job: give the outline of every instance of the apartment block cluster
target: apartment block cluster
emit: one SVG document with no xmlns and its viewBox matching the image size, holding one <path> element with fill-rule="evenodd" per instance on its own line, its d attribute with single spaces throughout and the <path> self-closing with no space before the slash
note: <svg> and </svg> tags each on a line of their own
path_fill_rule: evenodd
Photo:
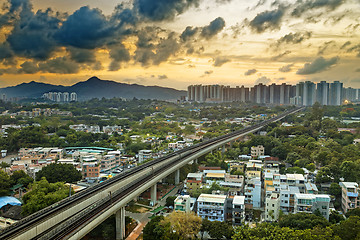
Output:
<svg viewBox="0 0 360 240">
<path fill-rule="evenodd" d="M 13 113 L 9 113 L 9 111 L 6 111 L 1 114 L 1 115 L 6 116 L 24 116 L 32 118 L 33 117 L 37 117 L 42 115 L 45 116 L 59 115 L 60 116 L 72 116 L 72 113 L 69 111 L 62 111 L 58 109 L 48 108 L 34 108 L 30 111 L 21 111 Z"/>
<path fill-rule="evenodd" d="M 70 102 L 77 101 L 78 99 L 77 93 L 73 92 L 69 93 L 70 92 L 47 92 L 49 93 L 44 93 L 42 97 L 45 99 L 56 102 Z"/>
<path fill-rule="evenodd" d="M 35 178 L 37 172 L 39 172 L 43 167 L 53 163 L 64 164 L 72 164 L 78 171 L 82 172 L 83 179 L 89 182 L 94 182 L 98 180 L 103 176 L 107 176 L 112 172 L 120 173 L 120 170 L 115 170 L 126 165 L 133 164 L 135 161 L 135 157 L 124 155 L 119 151 L 113 151 L 112 149 L 96 147 L 72 147 L 64 149 L 58 148 L 47 148 L 39 147 L 37 148 L 21 148 L 18 153 L 18 156 L 14 158 L 8 171 L 12 172 L 19 170 L 23 170 L 32 177 Z"/>
<path fill-rule="evenodd" d="M 221 186 L 229 188 L 227 193 L 215 191 L 211 194 L 201 194 L 197 199 L 193 199 L 188 195 L 180 196 L 174 201 L 174 210 L 187 211 L 195 210 L 197 214 L 203 218 L 207 218 L 211 221 L 228 221 L 233 223 L 233 225 L 239 225 L 249 220 L 246 213 L 252 210 L 258 210 L 265 211 L 263 220 L 268 222 L 277 221 L 281 210 L 284 214 L 304 212 L 307 213 L 313 213 L 317 211 L 328 220 L 329 218 L 330 204 L 330 196 L 326 194 L 320 194 L 315 184 L 310 181 L 311 176 L 299 174 L 279 174 L 279 162 L 278 158 L 265 155 L 265 150 L 263 146 L 253 146 L 251 149 L 251 156 L 244 155 L 240 155 L 238 160 L 228 162 L 229 172 L 224 171 L 219 168 L 199 167 L 199 172 L 195 173 L 189 173 L 185 182 L 184 187 L 188 193 L 196 189 L 204 189 L 208 188 L 215 182 Z M 233 175 L 229 174 L 240 171 L 243 175 Z"/>
<path fill-rule="evenodd" d="M 360 96 L 359 89 L 355 89 L 350 87 L 346 88 L 343 87 L 343 83 L 336 81 L 329 83 L 323 81 L 316 83 L 309 81 L 305 81 L 294 85 L 290 85 L 285 83 L 278 85 L 274 83 L 268 86 L 260 83 L 250 88 L 244 86 L 232 88 L 230 86 L 218 85 L 192 85 L 188 86 L 187 97 L 188 101 L 203 102 L 249 102 L 261 104 L 288 105 L 312 106 L 316 101 L 323 105 L 340 105 L 346 102 L 360 101 Z"/>
<path fill-rule="evenodd" d="M 79 124 L 77 125 L 69 125 L 69 128 L 75 130 L 75 131 L 79 131 L 91 133 L 105 133 L 110 135 L 115 133 L 115 132 L 119 134 L 120 135 L 122 135 L 122 127 L 117 125 L 109 126 L 110 125 L 104 126 L 102 128 L 102 132 L 100 126 L 96 125 L 91 125 Z"/>
</svg>

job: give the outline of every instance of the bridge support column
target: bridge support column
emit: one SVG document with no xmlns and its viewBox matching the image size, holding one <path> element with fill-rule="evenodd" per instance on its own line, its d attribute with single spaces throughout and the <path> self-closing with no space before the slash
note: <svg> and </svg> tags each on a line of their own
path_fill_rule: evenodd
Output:
<svg viewBox="0 0 360 240">
<path fill-rule="evenodd" d="M 178 185 L 180 182 L 180 169 L 177 169 L 175 172 L 175 185 Z"/>
<path fill-rule="evenodd" d="M 151 196 L 151 200 L 150 204 L 153 206 L 155 206 L 155 205 L 157 201 L 157 185 L 155 184 L 150 188 Z"/>
<path fill-rule="evenodd" d="M 124 240 L 125 238 L 125 207 L 121 207 L 116 213 L 116 240 Z"/>
<path fill-rule="evenodd" d="M 223 145 L 222 148 L 222 154 L 224 154 L 226 150 L 225 145 Z"/>
<path fill-rule="evenodd" d="M 198 160 L 197 157 L 194 161 L 195 164 L 198 164 Z"/>
</svg>

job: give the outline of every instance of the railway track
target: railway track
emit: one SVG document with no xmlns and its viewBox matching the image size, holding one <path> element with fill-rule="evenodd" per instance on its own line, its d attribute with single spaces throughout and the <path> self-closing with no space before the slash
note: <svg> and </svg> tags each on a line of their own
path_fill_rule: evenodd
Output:
<svg viewBox="0 0 360 240">
<path fill-rule="evenodd" d="M 74 231 L 116 202 L 122 199 L 128 194 L 158 175 L 174 166 L 180 162 L 185 158 L 195 154 L 209 147 L 223 142 L 234 137 L 252 132 L 256 129 L 261 128 L 286 116 L 302 110 L 304 108 L 295 108 L 277 116 L 243 129 L 235 131 L 230 133 L 192 146 L 172 153 L 139 166 L 131 170 L 118 175 L 108 180 L 94 186 L 90 187 L 83 191 L 60 201 L 31 215 L 8 227 L 0 231 L 0 239 L 13 239 L 41 224 L 53 218 L 57 217 L 64 211 L 82 206 L 79 210 L 68 215 L 66 219 L 63 219 L 47 229 L 40 232 L 36 232 L 32 239 L 63 239 L 70 233 Z M 141 176 L 140 177 L 116 191 L 111 192 L 110 196 L 101 198 L 94 202 L 85 206 L 85 201 L 99 193 L 106 191 L 116 184 L 137 175 Z"/>
</svg>

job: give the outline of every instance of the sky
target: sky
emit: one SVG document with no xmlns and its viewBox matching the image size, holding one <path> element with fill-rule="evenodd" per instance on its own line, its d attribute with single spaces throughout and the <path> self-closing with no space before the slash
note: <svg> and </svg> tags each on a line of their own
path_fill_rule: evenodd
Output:
<svg viewBox="0 0 360 240">
<path fill-rule="evenodd" d="M 133 84 L 154 85 L 185 90 L 190 84 L 217 84 L 235 86 L 252 86 L 259 83 L 269 84 L 274 83 L 279 84 L 284 83 L 295 84 L 300 81 L 342 81 L 345 87 L 360 88 L 360 0 L 123 0 L 0 0 L 0 87 L 12 86 L 25 82 L 35 81 L 63 85 L 71 85 L 80 81 L 85 81 L 93 75 L 101 79 Z"/>
</svg>

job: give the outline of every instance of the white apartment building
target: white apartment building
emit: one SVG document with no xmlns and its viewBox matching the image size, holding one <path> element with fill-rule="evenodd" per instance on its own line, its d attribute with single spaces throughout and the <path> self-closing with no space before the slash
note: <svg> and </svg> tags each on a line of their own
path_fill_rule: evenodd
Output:
<svg viewBox="0 0 360 240">
<path fill-rule="evenodd" d="M 293 213 L 294 209 L 295 199 L 295 195 L 296 193 L 300 193 L 299 188 L 295 186 L 289 186 L 285 184 L 286 185 L 281 185 L 280 194 L 280 210 L 281 210 L 285 213 Z"/>
<path fill-rule="evenodd" d="M 340 184 L 342 191 L 342 197 L 341 204 L 343 212 L 346 213 L 350 210 L 355 208 L 360 207 L 359 191 L 359 187 L 357 183 L 355 182 L 342 182 L 338 183 Z"/>
<path fill-rule="evenodd" d="M 225 211 L 226 195 L 218 195 L 206 194 L 202 194 L 198 197 L 197 204 L 198 202 L 197 209 L 197 215 L 201 217 L 202 218 L 208 218 L 208 220 L 213 221 L 224 221 L 225 219 Z"/>
<path fill-rule="evenodd" d="M 240 225 L 245 219 L 245 196 L 234 196 L 232 204 L 232 224 L 235 225 Z"/>
<path fill-rule="evenodd" d="M 325 194 L 321 194 L 317 195 L 313 194 L 305 194 L 295 193 L 295 198 L 294 213 L 304 212 L 307 213 L 314 213 L 317 209 L 320 211 L 321 215 L 325 217 L 328 221 L 329 219 L 329 210 L 330 196 Z"/>
<path fill-rule="evenodd" d="M 138 154 L 139 163 L 141 163 L 148 159 L 150 159 L 152 156 L 152 150 L 140 150 Z"/>
<path fill-rule="evenodd" d="M 246 204 L 250 204 L 254 207 L 252 208 L 260 208 L 261 206 L 262 199 L 261 198 L 261 183 L 260 179 L 257 179 L 253 178 L 255 179 L 250 179 L 245 186 L 244 191 L 245 198 L 245 202 Z"/>
<path fill-rule="evenodd" d="M 280 207 L 280 194 L 278 193 L 273 193 L 265 199 L 265 221 L 271 221 L 269 222 L 276 221 L 277 221 L 279 217 Z"/>
</svg>

